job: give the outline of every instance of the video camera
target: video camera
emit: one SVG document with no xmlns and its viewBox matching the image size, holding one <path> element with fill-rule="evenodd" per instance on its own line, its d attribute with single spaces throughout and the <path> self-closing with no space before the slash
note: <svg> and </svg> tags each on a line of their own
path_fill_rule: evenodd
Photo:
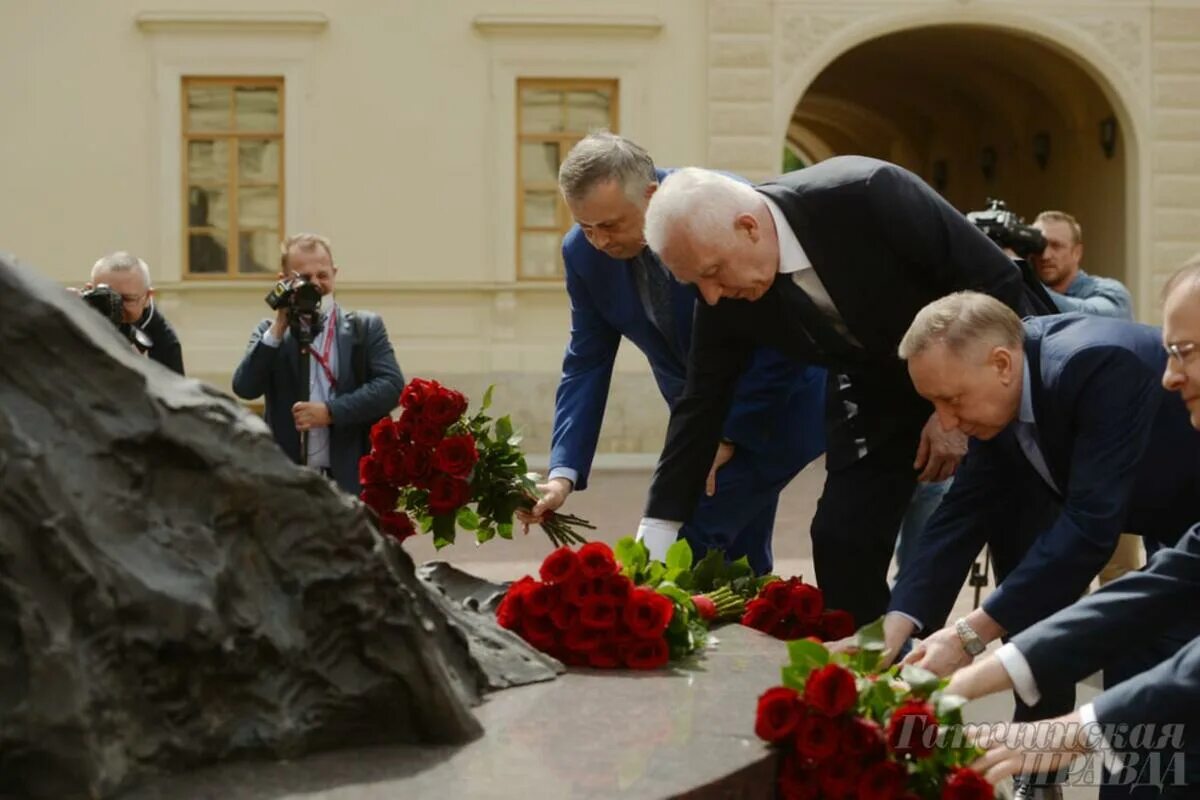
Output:
<svg viewBox="0 0 1200 800">
<path fill-rule="evenodd" d="M 297 340 L 303 345 L 311 344 L 321 320 L 321 293 L 317 286 L 307 280 L 304 276 L 294 274 L 279 280 L 265 298 L 269 307 L 277 311 L 282 308 L 288 310 L 289 326 Z"/>
<path fill-rule="evenodd" d="M 1000 247 L 1010 249 L 1020 258 L 1028 260 L 1031 255 L 1040 254 L 1046 247 L 1046 240 L 1040 230 L 1025 224 L 1021 218 L 1008 209 L 1003 200 L 988 198 L 986 210 L 966 213 L 967 219 L 971 222 Z"/>
<path fill-rule="evenodd" d="M 145 353 L 153 347 L 152 339 L 140 328 L 133 324 L 124 322 L 123 301 L 121 295 L 105 284 L 98 284 L 94 287 L 80 292 L 79 297 L 92 308 L 108 319 L 140 352 Z"/>
</svg>

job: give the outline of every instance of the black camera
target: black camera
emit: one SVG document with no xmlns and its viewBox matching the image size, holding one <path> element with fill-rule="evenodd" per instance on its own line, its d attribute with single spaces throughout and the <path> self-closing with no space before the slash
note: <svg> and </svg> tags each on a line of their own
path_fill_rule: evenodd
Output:
<svg viewBox="0 0 1200 800">
<path fill-rule="evenodd" d="M 108 319 L 139 351 L 145 353 L 153 347 L 153 341 L 143 330 L 132 324 L 124 322 L 123 301 L 121 295 L 105 284 L 98 284 L 94 287 L 80 292 L 80 298 L 92 308 Z"/>
<path fill-rule="evenodd" d="M 1041 231 L 1024 223 L 1022 219 L 1009 209 L 1001 199 L 988 198 L 986 210 L 969 212 L 966 217 L 999 247 L 1011 249 L 1019 258 L 1027 259 L 1032 255 L 1040 254 L 1045 248 L 1047 243 Z"/>
<path fill-rule="evenodd" d="M 293 313 L 304 313 L 313 314 L 320 310 L 321 294 L 317 286 L 302 276 L 294 276 L 278 281 L 265 298 L 267 304 L 274 310 L 286 308 Z"/>
</svg>

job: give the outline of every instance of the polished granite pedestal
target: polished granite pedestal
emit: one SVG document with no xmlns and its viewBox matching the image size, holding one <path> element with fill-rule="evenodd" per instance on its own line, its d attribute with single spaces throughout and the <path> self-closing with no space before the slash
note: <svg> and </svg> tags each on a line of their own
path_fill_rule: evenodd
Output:
<svg viewBox="0 0 1200 800">
<path fill-rule="evenodd" d="M 459 747 L 387 747 L 324 753 L 290 763 L 237 762 L 156 781 L 124 795 L 125 800 L 366 800 L 434 798 L 496 800 L 539 798 L 587 800 L 594 798 L 731 798 L 765 800 L 774 796 L 775 756 L 753 733 L 756 698 L 768 687 L 779 684 L 781 667 L 787 659 L 785 643 L 736 624 L 718 629 L 717 642 L 699 658 L 679 668 L 647 672 L 572 670 L 555 680 L 489 694 L 475 712 L 487 732 L 480 740 Z"/>
</svg>

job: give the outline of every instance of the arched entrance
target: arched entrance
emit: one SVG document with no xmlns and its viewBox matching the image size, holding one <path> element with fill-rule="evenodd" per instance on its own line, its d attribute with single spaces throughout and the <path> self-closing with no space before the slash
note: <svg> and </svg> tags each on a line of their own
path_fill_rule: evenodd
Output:
<svg viewBox="0 0 1200 800">
<path fill-rule="evenodd" d="M 857 39 L 815 71 L 800 88 L 784 127 L 785 161 L 811 163 L 836 154 L 857 153 L 887 159 L 917 172 L 962 211 L 982 208 L 988 196 L 1004 199 L 1012 210 L 1029 219 L 1041 210 L 1055 208 L 1074 214 L 1084 227 L 1084 269 L 1124 280 L 1136 292 L 1138 251 L 1136 224 L 1138 205 L 1132 123 L 1115 92 L 1084 59 L 1059 42 L 1051 43 L 1023 31 L 979 24 L 929 24 Z"/>
</svg>

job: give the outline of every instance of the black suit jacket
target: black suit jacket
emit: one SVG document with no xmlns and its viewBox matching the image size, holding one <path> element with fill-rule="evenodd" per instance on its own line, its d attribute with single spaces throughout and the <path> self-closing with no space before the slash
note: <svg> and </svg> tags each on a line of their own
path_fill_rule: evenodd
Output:
<svg viewBox="0 0 1200 800">
<path fill-rule="evenodd" d="M 989 442 L 974 440 L 951 488 L 923 532 L 914 555 L 893 592 L 890 608 L 916 617 L 928 629 L 939 627 L 951 608 L 972 560 L 989 543 L 1002 582 L 984 603 L 984 609 L 1011 634 L 1020 631 L 1077 600 L 1111 556 L 1121 532 L 1135 532 L 1169 546 L 1200 514 L 1200 434 L 1191 427 L 1185 405 L 1160 385 L 1166 361 L 1159 328 L 1079 313 L 1025 320 L 1025 354 L 1040 450 L 1061 497 L 1024 488 L 1045 486 L 1022 451 L 1012 424 Z"/>
<path fill-rule="evenodd" d="M 1147 646 L 1182 620 L 1200 621 L 1200 525 L 1189 530 L 1175 547 L 1157 552 L 1145 570 L 1126 575 L 1012 638 L 1012 642 L 1026 658 L 1036 682 L 1081 679 L 1129 651 Z M 1176 654 L 1155 667 L 1102 693 L 1093 703 L 1100 723 L 1200 722 L 1200 638 L 1194 638 Z"/>
<path fill-rule="evenodd" d="M 851 376 L 857 414 L 849 421 L 831 406 L 828 457 L 831 468 L 855 460 L 853 439 L 863 438 L 871 449 L 898 438 L 912 443 L 914 455 L 920 429 L 932 407 L 915 393 L 896 348 L 916 313 L 928 303 L 953 291 L 969 289 L 990 293 L 1023 315 L 1044 311 L 1023 283 L 1021 271 L 982 233 L 914 174 L 890 163 L 862 157 L 837 157 L 757 187 L 782 210 L 859 348 L 823 346 L 819 333 L 790 276 L 780 276 L 771 289 L 758 301 L 722 300 L 713 306 L 697 304 L 685 391 L 671 413 L 667 438 L 650 491 L 646 516 L 686 521 L 702 489 L 737 380 L 755 346 L 773 346 L 800 362 L 820 364 Z"/>
</svg>

